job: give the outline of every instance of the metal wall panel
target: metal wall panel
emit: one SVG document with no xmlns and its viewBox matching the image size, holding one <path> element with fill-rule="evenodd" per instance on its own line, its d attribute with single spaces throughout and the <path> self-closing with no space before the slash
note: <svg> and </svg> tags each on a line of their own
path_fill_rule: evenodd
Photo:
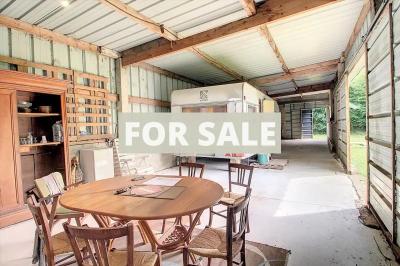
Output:
<svg viewBox="0 0 400 266">
<path fill-rule="evenodd" d="M 32 53 L 33 55 L 32 46 L 32 36 L 29 34 L 24 32 L 11 29 L 11 56 L 14 57 L 27 60 L 32 61 Z"/>
<path fill-rule="evenodd" d="M 395 97 L 395 110 L 394 114 L 396 115 L 395 120 L 395 145 L 396 149 L 395 153 L 396 159 L 396 166 L 394 169 L 395 173 L 394 174 L 396 181 L 400 179 L 400 160 L 398 146 L 400 143 L 400 115 L 399 117 L 400 109 L 400 0 L 394 0 L 393 3 L 392 16 L 393 38 L 392 42 L 393 62 L 393 78 Z M 398 203 L 400 202 L 399 194 L 397 193 L 399 190 L 399 186 L 396 184 L 395 188 L 396 202 L 395 206 L 396 214 L 400 213 L 400 207 Z M 396 244 L 399 244 L 400 228 L 400 221 L 398 215 L 396 218 L 396 225 L 397 235 Z"/>
<path fill-rule="evenodd" d="M 388 4 L 374 26 L 367 41 L 368 81 L 368 103 L 368 163 L 369 193 L 369 202 L 391 235 L 398 236 L 394 232 L 396 228 L 394 215 L 396 202 L 393 201 L 394 189 L 394 168 L 393 164 L 394 150 L 394 142 L 392 114 L 393 107 L 392 76 L 392 59 L 391 28 L 390 9 Z"/>
<path fill-rule="evenodd" d="M 53 51 L 54 59 L 53 57 L 54 63 L 54 65 L 59 67 L 70 68 L 69 59 L 69 49 L 68 45 L 63 44 L 59 43 L 53 42 Z"/>
<path fill-rule="evenodd" d="M 0 55 L 6 56 L 10 56 L 9 38 L 9 33 L 8 28 L 5 27 L 0 25 L 0 44 L 1 42 L 0 49 Z"/>
</svg>

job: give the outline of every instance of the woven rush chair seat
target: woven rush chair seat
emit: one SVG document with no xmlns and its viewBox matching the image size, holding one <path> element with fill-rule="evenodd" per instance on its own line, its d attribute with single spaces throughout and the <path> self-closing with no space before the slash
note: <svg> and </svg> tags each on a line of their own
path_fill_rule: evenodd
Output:
<svg viewBox="0 0 400 266">
<path fill-rule="evenodd" d="M 134 259 L 134 266 L 154 266 L 157 260 L 157 256 L 155 253 L 151 252 L 143 252 L 135 251 L 133 261 Z M 118 250 L 114 250 L 109 253 L 109 266 L 120 266 L 127 265 L 127 260 L 128 252 L 126 251 Z M 93 264 L 89 263 L 84 263 L 81 265 L 86 266 L 93 266 Z"/>
<path fill-rule="evenodd" d="M 224 192 L 223 197 L 220 199 L 219 204 L 228 205 L 234 205 L 238 204 L 244 200 L 245 199 L 245 195 L 243 195 L 231 192 Z"/>
<path fill-rule="evenodd" d="M 213 228 L 205 228 L 199 235 L 195 236 L 188 246 L 188 249 L 190 253 L 200 256 L 207 257 L 219 258 L 224 259 L 227 255 L 226 232 L 227 231 Z M 232 247 L 233 258 L 240 252 L 243 243 L 242 239 L 237 241 L 233 242 Z"/>
<path fill-rule="evenodd" d="M 71 244 L 67 235 L 64 231 L 59 233 L 51 236 L 52 240 L 53 247 L 53 251 L 54 255 L 59 255 L 73 252 L 73 250 Z M 81 250 L 86 245 L 84 241 L 85 240 L 78 240 L 78 245 Z"/>
</svg>

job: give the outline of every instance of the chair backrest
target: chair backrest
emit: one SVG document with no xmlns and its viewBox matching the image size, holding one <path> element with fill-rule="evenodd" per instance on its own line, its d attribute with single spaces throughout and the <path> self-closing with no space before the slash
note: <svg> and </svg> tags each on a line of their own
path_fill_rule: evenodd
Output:
<svg viewBox="0 0 400 266">
<path fill-rule="evenodd" d="M 85 240 L 93 266 L 109 266 L 110 264 L 108 248 L 108 245 L 112 239 L 127 237 L 127 257 L 125 262 L 118 263 L 121 265 L 133 266 L 134 235 L 134 228 L 132 223 L 127 224 L 126 226 L 107 228 L 90 228 L 85 226 L 81 227 L 74 226 L 64 223 L 63 227 L 69 238 L 76 258 L 79 265 L 83 265 L 83 258 L 78 245 L 77 239 Z"/>
<path fill-rule="evenodd" d="M 49 224 L 50 223 L 46 215 L 45 208 L 44 204 L 39 204 L 35 198 L 32 194 L 27 200 L 27 204 L 31 212 L 37 228 L 40 237 L 44 242 L 44 247 L 46 251 L 47 265 L 54 265 L 54 260 L 53 245 L 51 235 L 51 228 Z"/>
<path fill-rule="evenodd" d="M 229 192 L 232 192 L 232 185 L 240 186 L 246 188 L 246 191 L 250 188 L 253 172 L 254 167 L 252 166 L 241 164 L 233 163 L 229 163 L 229 167 L 228 171 L 229 175 Z"/>
<path fill-rule="evenodd" d="M 193 177 L 197 177 L 202 178 L 203 176 L 204 171 L 205 167 L 205 164 L 199 163 L 194 163 L 184 162 L 179 164 L 179 175 L 181 176 L 183 175 Z M 183 168 L 187 168 L 187 175 L 183 172 Z M 198 173 L 198 175 L 195 174 Z"/>
<path fill-rule="evenodd" d="M 35 184 L 39 192 L 40 196 L 44 198 L 52 195 L 59 194 L 63 193 L 65 185 L 62 175 L 58 172 L 54 172 L 42 178 L 35 179 Z"/>
<path fill-rule="evenodd" d="M 227 208 L 227 215 L 226 234 L 227 240 L 226 238 L 227 248 L 227 255 L 232 257 L 232 246 L 234 242 L 240 239 L 245 240 L 245 236 L 247 228 L 248 220 L 248 208 L 250 200 L 251 194 L 251 188 L 249 188 L 246 193 L 244 199 L 239 203 L 235 205 L 229 206 Z"/>
</svg>

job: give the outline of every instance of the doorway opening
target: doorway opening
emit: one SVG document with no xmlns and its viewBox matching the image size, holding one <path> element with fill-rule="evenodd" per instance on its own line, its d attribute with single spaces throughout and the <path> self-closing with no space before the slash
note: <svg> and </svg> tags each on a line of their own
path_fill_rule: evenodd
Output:
<svg viewBox="0 0 400 266">
<path fill-rule="evenodd" d="M 318 107 L 313 109 L 313 139 L 318 140 L 327 140 L 327 111 L 326 107 Z"/>
<path fill-rule="evenodd" d="M 366 179 L 367 173 L 367 152 L 366 129 L 366 78 L 365 65 L 357 70 L 353 75 L 349 75 L 349 95 L 350 117 L 350 151 L 351 173 L 360 175 Z"/>
</svg>

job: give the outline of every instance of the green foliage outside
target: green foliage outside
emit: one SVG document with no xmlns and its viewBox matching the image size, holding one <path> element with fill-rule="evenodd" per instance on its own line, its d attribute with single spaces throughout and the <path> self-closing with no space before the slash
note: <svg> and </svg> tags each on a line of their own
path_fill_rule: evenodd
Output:
<svg viewBox="0 0 400 266">
<path fill-rule="evenodd" d="M 366 125 L 366 81 L 365 72 L 361 71 L 350 83 L 350 111 L 351 125 L 350 148 L 352 169 L 356 172 L 363 176 L 367 175 L 366 141 L 365 139 Z"/>
<path fill-rule="evenodd" d="M 351 128 L 351 132 L 356 131 L 365 132 L 366 126 L 366 102 L 365 79 L 365 74 L 362 70 L 350 83 L 350 106 Z"/>
<path fill-rule="evenodd" d="M 327 126 L 326 109 L 324 108 L 314 108 L 313 111 L 313 135 L 318 134 L 326 134 L 327 130 Z"/>
</svg>

